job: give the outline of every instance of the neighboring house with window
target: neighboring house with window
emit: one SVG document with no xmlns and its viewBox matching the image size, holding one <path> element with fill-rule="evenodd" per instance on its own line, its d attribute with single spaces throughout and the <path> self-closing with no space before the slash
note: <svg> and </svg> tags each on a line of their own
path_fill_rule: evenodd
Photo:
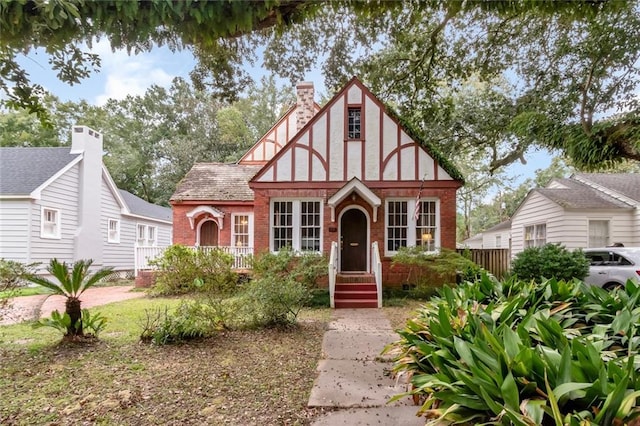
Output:
<svg viewBox="0 0 640 426">
<path fill-rule="evenodd" d="M 546 188 L 532 189 L 511 218 L 512 256 L 528 247 L 539 246 L 549 243 L 559 243 L 570 249 L 608 246 L 615 243 L 621 243 L 627 246 L 640 246 L 640 175 L 631 173 L 611 174 L 587 173 L 576 173 L 569 178 L 552 180 Z"/>
<path fill-rule="evenodd" d="M 506 220 L 490 228 L 467 239 L 462 241 L 459 245 L 460 248 L 479 249 L 509 249 L 511 241 L 511 220 Z"/>
<path fill-rule="evenodd" d="M 297 85 L 297 103 L 235 164 L 205 163 L 195 165 L 179 184 L 171 200 L 174 216 L 174 243 L 203 246 L 250 247 L 254 253 L 279 250 L 287 246 L 295 250 L 323 253 L 332 258 L 338 274 L 367 277 L 377 271 L 378 259 L 382 270 L 381 280 L 386 284 L 401 283 L 407 276 L 399 269 L 391 269 L 391 257 L 402 247 L 420 245 L 428 251 L 435 251 L 441 247 L 455 249 L 456 219 L 456 191 L 464 183 L 460 173 L 435 149 L 402 124 L 393 111 L 383 105 L 357 78 L 353 78 L 321 109 L 314 101 L 314 90 L 311 82 Z"/>
<path fill-rule="evenodd" d="M 74 126 L 71 147 L 13 148 L 0 148 L 0 258 L 28 263 L 42 262 L 42 270 L 53 257 L 70 263 L 80 259 L 93 259 L 95 267 L 113 267 L 119 271 L 134 271 L 135 245 L 166 246 L 171 243 L 172 221 L 171 209 L 149 203 L 128 192 L 118 189 L 102 162 L 103 136 L 85 126 Z"/>
</svg>

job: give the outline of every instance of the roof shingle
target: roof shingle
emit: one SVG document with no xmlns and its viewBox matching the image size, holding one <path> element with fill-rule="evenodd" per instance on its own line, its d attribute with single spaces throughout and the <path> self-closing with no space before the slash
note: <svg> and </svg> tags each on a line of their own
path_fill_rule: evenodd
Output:
<svg viewBox="0 0 640 426">
<path fill-rule="evenodd" d="M 254 195 L 248 184 L 251 178 L 260 170 L 262 166 L 216 163 L 196 163 L 187 174 L 179 183 L 176 190 L 171 198 L 171 201 L 194 200 L 229 201 L 253 201 Z"/>
<path fill-rule="evenodd" d="M 564 208 L 579 209 L 629 209 L 631 206 L 613 197 L 609 196 L 582 183 L 573 179 L 556 179 L 567 188 L 540 188 L 535 190 L 552 201 Z"/>
</svg>

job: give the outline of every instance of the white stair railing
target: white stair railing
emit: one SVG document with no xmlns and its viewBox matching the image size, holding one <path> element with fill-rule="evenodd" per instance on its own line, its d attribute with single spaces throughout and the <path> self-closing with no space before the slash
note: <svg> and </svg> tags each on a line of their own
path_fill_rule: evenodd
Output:
<svg viewBox="0 0 640 426">
<path fill-rule="evenodd" d="M 330 304 L 331 308 L 335 308 L 335 289 L 337 272 L 338 268 L 337 259 L 337 242 L 333 241 L 331 244 L 328 267 L 328 273 L 330 296 Z"/>
<path fill-rule="evenodd" d="M 374 276 L 375 281 L 377 290 L 377 302 L 378 308 L 382 308 L 382 264 L 378 245 L 377 241 L 372 243 L 372 256 L 371 260 L 372 264 L 371 266 L 371 270 Z"/>
</svg>

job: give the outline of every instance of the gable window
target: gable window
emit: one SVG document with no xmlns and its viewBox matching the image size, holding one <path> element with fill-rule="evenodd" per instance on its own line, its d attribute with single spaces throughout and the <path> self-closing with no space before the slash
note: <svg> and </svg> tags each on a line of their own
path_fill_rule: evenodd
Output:
<svg viewBox="0 0 640 426">
<path fill-rule="evenodd" d="M 540 247 L 546 244 L 546 224 L 537 224 L 533 225 L 527 226 L 524 229 L 524 248 L 535 247 Z"/>
<path fill-rule="evenodd" d="M 120 221 L 116 219 L 108 219 L 108 230 L 107 241 L 110 243 L 119 243 L 120 241 Z"/>
<path fill-rule="evenodd" d="M 43 207 L 41 211 L 41 238 L 48 238 L 57 239 L 61 238 L 61 218 L 60 211 L 56 209 L 45 208 Z"/>
<path fill-rule="evenodd" d="M 416 246 L 422 247 L 427 251 L 435 251 L 439 244 L 439 213 L 438 215 L 439 203 L 435 200 L 420 200 L 420 207 L 416 209 L 416 200 L 388 200 L 386 204 L 386 254 L 395 254 L 401 247 Z M 417 220 L 415 220 L 414 215 L 417 210 Z"/>
<path fill-rule="evenodd" d="M 360 106 L 356 107 L 348 107 L 348 122 L 347 129 L 348 139 L 361 139 L 361 107 Z"/>
<path fill-rule="evenodd" d="M 322 219 L 321 202 L 314 200 L 295 200 L 279 201 L 272 201 L 271 212 L 272 221 L 271 225 L 271 246 L 273 251 L 278 251 L 285 247 L 290 247 L 294 250 L 299 251 L 310 251 L 317 252 L 321 251 L 321 227 Z"/>
<path fill-rule="evenodd" d="M 232 224 L 233 222 L 232 235 L 232 239 L 231 239 L 233 247 L 252 247 L 253 244 L 252 239 L 252 233 L 249 231 L 252 227 L 252 217 L 247 214 L 239 214 L 233 215 Z"/>
<path fill-rule="evenodd" d="M 609 220 L 589 220 L 589 224 L 588 247 L 603 247 L 609 244 Z"/>
<path fill-rule="evenodd" d="M 495 238 L 495 247 L 497 248 L 501 248 L 502 244 L 502 239 L 501 235 L 496 235 Z"/>
</svg>

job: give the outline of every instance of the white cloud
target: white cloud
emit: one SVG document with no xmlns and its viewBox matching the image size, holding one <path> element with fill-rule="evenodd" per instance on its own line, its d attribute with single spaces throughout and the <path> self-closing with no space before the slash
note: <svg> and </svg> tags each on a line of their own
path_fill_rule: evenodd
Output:
<svg viewBox="0 0 640 426">
<path fill-rule="evenodd" d="M 172 79 L 179 75 L 186 75 L 192 66 L 192 61 L 186 60 L 185 53 L 172 53 L 168 49 L 154 48 L 151 52 L 135 55 L 129 55 L 126 51 L 120 50 L 112 52 L 108 42 L 102 41 L 93 45 L 92 52 L 99 54 L 101 58 L 101 72 L 104 83 L 101 93 L 95 97 L 95 104 L 104 105 L 109 98 L 122 99 L 129 95 L 142 95 L 152 85 L 167 87 L 171 84 Z"/>
</svg>

